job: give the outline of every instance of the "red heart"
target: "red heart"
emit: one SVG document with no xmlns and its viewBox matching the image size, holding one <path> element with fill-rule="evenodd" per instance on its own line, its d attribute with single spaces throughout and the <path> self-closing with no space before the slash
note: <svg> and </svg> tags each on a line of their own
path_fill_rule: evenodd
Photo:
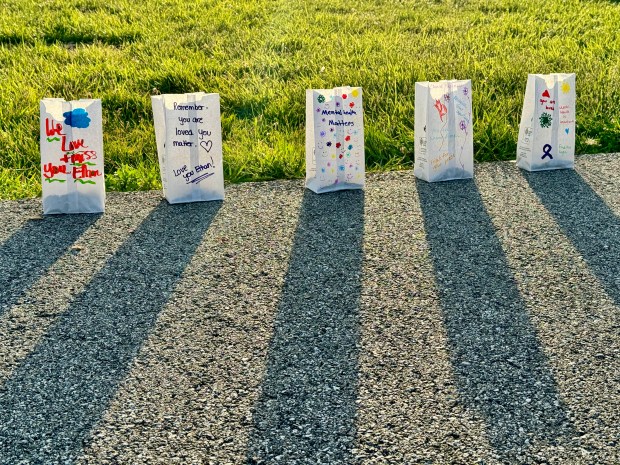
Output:
<svg viewBox="0 0 620 465">
<path fill-rule="evenodd" d="M 348 98 L 347 97 L 347 94 L 343 94 L 342 97 L 344 99 Z"/>
<path fill-rule="evenodd" d="M 343 154 L 340 154 L 339 157 L 341 160 L 343 158 Z"/>
<path fill-rule="evenodd" d="M 549 90 L 545 90 L 542 95 L 544 97 L 545 97 L 549 98 L 550 96 L 549 92 L 547 91 Z"/>
<path fill-rule="evenodd" d="M 337 143 L 336 144 L 336 148 L 339 148 L 341 145 L 341 143 L 339 142 Z"/>
<path fill-rule="evenodd" d="M 348 141 L 352 138 L 350 136 L 346 136 L 345 139 L 345 141 Z"/>
</svg>

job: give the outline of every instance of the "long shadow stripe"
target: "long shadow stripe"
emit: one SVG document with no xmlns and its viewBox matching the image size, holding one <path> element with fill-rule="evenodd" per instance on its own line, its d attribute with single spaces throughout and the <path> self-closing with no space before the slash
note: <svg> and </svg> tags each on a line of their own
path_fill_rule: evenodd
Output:
<svg viewBox="0 0 620 465">
<path fill-rule="evenodd" d="M 485 421 L 490 442 L 504 460 L 511 461 L 533 441 L 553 442 L 570 431 L 570 425 L 553 377 L 522 298 L 475 184 L 471 181 L 454 181 L 447 183 L 432 184 L 416 182 L 423 213 L 426 232 L 436 276 L 459 394 L 463 403 L 480 414 Z"/>
<path fill-rule="evenodd" d="M 248 463 L 345 464 L 350 462 L 355 435 L 355 425 L 358 372 L 359 311 L 360 304 L 364 213 L 364 195 L 362 191 L 342 191 L 337 193 L 316 195 L 306 190 L 303 200 L 289 265 L 276 318 L 261 395 L 253 413 L 254 428 L 250 435 L 248 449 Z"/>
<path fill-rule="evenodd" d="M 560 170 L 535 173 L 522 173 L 530 186 L 546 208 L 556 220 L 562 231 L 574 245 L 615 303 L 620 307 L 620 220 L 579 174 L 573 170 Z"/>
<path fill-rule="evenodd" d="M 206 203 L 171 206 L 162 201 L 74 301 L 35 349 L 0 390 L 0 464 L 29 463 L 70 463 L 75 460 L 95 423 L 99 420 L 158 316 L 222 203 Z M 58 283 L 63 287 L 71 283 Z"/>
<path fill-rule="evenodd" d="M 3 243 L 0 247 L 0 316 L 12 307 L 18 300 L 69 248 L 101 215 L 96 214 L 80 215 L 57 215 L 44 217 L 40 220 L 30 220 Z"/>
</svg>

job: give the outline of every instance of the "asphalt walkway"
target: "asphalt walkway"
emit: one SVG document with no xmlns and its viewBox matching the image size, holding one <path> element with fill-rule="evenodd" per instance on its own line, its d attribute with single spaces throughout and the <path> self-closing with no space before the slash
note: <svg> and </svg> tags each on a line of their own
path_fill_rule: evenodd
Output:
<svg viewBox="0 0 620 465">
<path fill-rule="evenodd" d="M 109 193 L 106 214 L 41 217 L 41 199 L 0 203 L 0 464 L 522 464 L 620 464 L 620 154 L 581 156 L 576 169 L 529 174 L 506 162 L 477 165 L 475 180 L 430 184 L 415 180 L 411 171 L 369 175 L 366 190 L 317 195 L 305 190 L 300 180 L 228 186 L 226 201 L 169 206 L 159 193 Z"/>
</svg>

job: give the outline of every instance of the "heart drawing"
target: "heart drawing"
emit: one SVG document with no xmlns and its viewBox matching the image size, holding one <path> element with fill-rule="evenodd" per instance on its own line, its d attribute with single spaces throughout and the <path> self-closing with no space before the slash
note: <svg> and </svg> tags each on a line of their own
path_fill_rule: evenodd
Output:
<svg viewBox="0 0 620 465">
<path fill-rule="evenodd" d="M 543 97 L 550 98 L 550 94 L 548 90 L 545 90 L 542 94 Z"/>
<path fill-rule="evenodd" d="M 201 140 L 200 145 L 208 154 L 212 148 L 212 147 L 213 144 L 211 140 L 207 141 L 202 141 Z"/>
<path fill-rule="evenodd" d="M 565 130 L 566 134 L 569 134 L 569 128 L 566 128 Z"/>
</svg>

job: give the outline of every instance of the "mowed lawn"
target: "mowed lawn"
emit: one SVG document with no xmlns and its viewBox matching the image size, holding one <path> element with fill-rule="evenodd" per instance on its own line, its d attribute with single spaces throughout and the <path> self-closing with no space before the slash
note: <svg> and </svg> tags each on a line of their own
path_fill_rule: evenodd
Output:
<svg viewBox="0 0 620 465">
<path fill-rule="evenodd" d="M 103 99 L 106 184 L 110 190 L 154 189 L 160 187 L 150 97 L 157 93 L 218 92 L 221 96 L 226 179 L 233 182 L 304 176 L 305 89 L 349 85 L 364 87 L 366 163 L 369 170 L 411 168 L 414 160 L 414 85 L 417 80 L 472 79 L 474 110 L 474 147 L 477 161 L 514 158 L 521 108 L 528 73 L 575 72 L 577 76 L 577 153 L 620 152 L 620 3 L 616 1 L 535 0 L 413 1 L 273 0 L 183 1 L 177 0 L 0 0 L 0 198 L 18 198 L 40 194 L 39 153 L 39 99 L 46 97 Z"/>
</svg>

